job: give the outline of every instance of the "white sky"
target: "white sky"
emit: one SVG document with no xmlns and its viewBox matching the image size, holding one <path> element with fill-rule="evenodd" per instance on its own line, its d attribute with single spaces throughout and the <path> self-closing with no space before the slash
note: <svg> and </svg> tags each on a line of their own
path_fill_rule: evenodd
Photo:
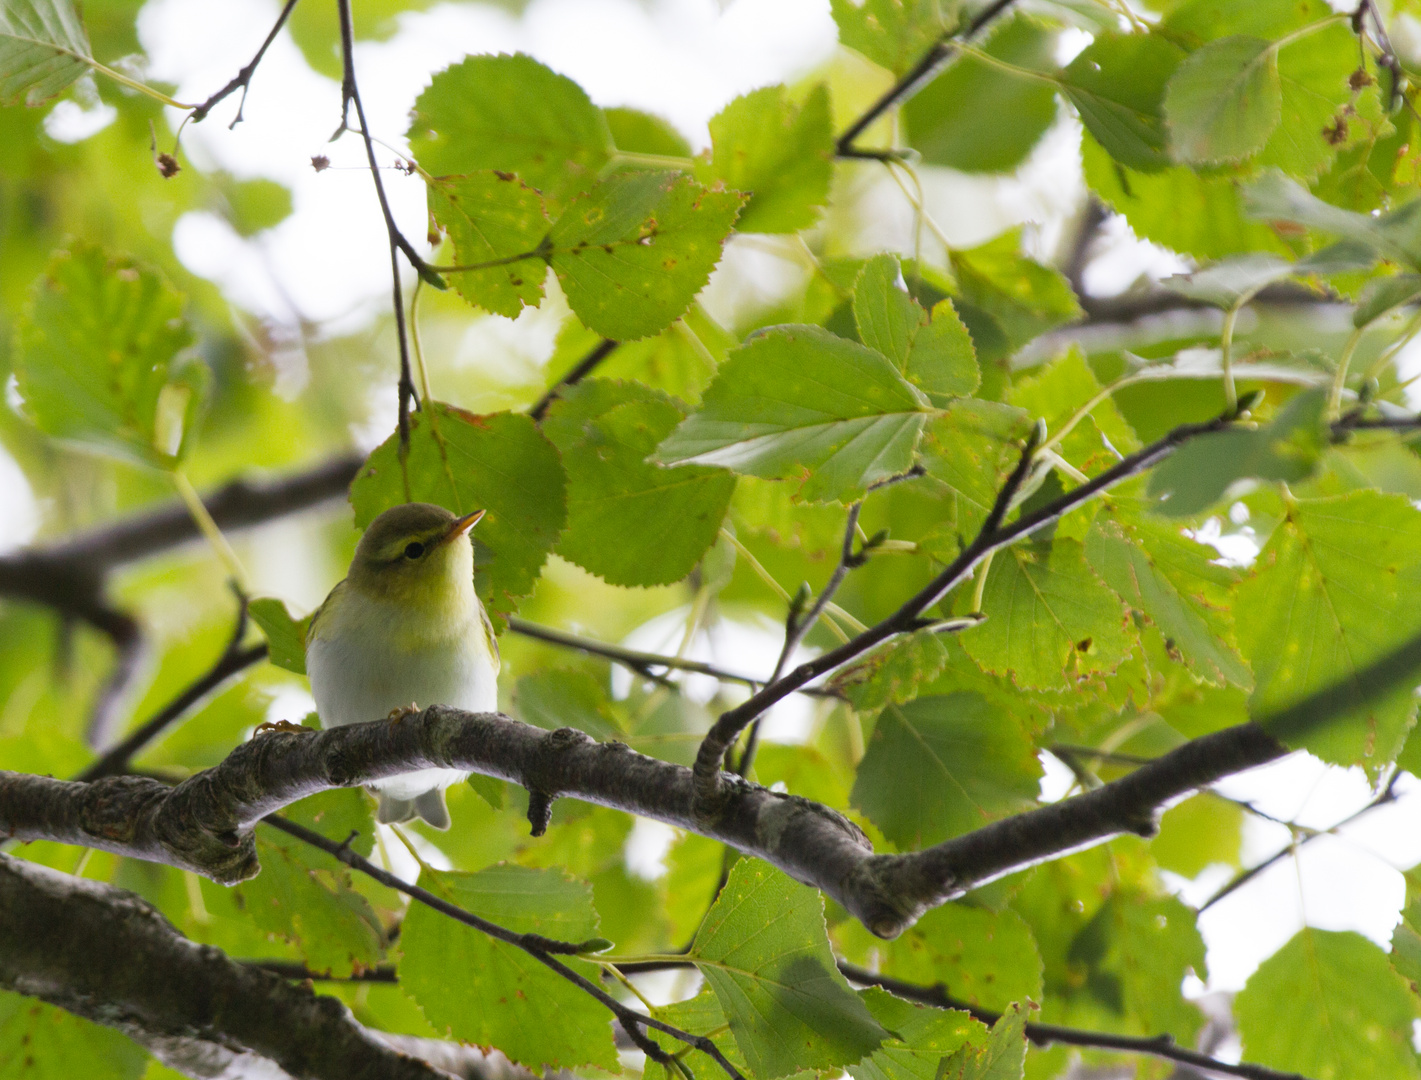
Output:
<svg viewBox="0 0 1421 1080">
<path fill-rule="evenodd" d="M 357 67 L 372 131 L 399 148 L 409 108 L 433 72 L 471 52 L 522 50 L 579 81 L 599 104 L 636 106 L 670 118 L 696 147 L 707 145 L 707 120 L 734 96 L 756 87 L 802 76 L 832 55 L 836 34 L 824 0 L 646 0 L 534 0 L 520 19 L 492 6 L 443 4 L 404 16 L 392 41 L 358 45 Z M 292 324 L 298 314 L 335 332 L 352 330 L 382 314 L 389 294 L 386 242 L 369 178 L 359 169 L 313 172 L 310 156 L 327 153 L 336 166 L 359 166 L 364 156 L 355 137 L 327 143 L 338 119 L 338 85 L 312 71 L 285 33 L 274 43 L 253 83 L 242 126 L 227 131 L 236 98 L 183 136 L 183 151 L 197 167 L 278 180 L 293 191 L 295 212 L 276 228 L 245 242 L 213 214 L 190 213 L 179 222 L 173 240 L 181 260 L 195 272 L 219 282 L 236 306 L 274 324 Z M 1253 969 L 1303 925 L 1359 931 L 1386 947 L 1405 894 L 1399 868 L 1421 862 L 1421 784 L 1408 778 L 1400 804 L 1374 812 L 1338 836 L 1316 840 L 1210 911 L 1199 922 L 1209 948 L 1210 989 L 1238 989 Z M 977 243 L 1018 222 L 1039 223 L 1038 246 L 1048 248 L 1083 195 L 1071 123 L 1062 123 L 1016 176 L 994 180 L 923 170 L 929 211 L 956 244 Z M 139 19 L 152 77 L 176 83 L 179 100 L 201 101 L 248 61 L 279 9 L 271 0 L 149 0 Z M 1279 816 L 1327 827 L 1370 799 L 1361 772 L 1333 769 L 1299 755 L 1226 781 L 1222 789 Z M 1100 292 L 1118 292 L 1144 271 L 1160 276 L 1181 268 L 1177 259 L 1115 227 L 1113 247 L 1094 265 L 1088 280 Z M 13 460 L 0 451 L 0 551 L 28 542 L 41 512 Z M 912 214 L 897 187 L 883 181 L 869 203 L 885 233 L 861 238 L 868 247 L 911 249 Z M 389 170 L 383 174 L 399 223 L 412 240 L 425 235 L 421 182 Z M 696 654 L 741 667 L 767 648 L 759 630 L 746 627 L 739 637 L 697 641 Z M 54 135 L 77 140 L 107 121 L 104 113 L 61 102 L 49 124 Z M 1246 826 L 1246 859 L 1260 859 L 1288 841 L 1287 829 L 1250 818 Z M 1196 903 L 1229 876 L 1216 867 L 1180 890 Z M 653 872 L 664 833 L 642 828 L 648 850 L 634 854 L 639 871 Z M 529 348 L 545 358 L 552 344 L 546 327 L 503 324 L 498 334 L 542 334 Z M 791 705 L 776 721 L 782 736 L 794 739 L 804 722 Z M 658 623 L 634 635 L 635 644 L 650 647 L 665 628 Z M 754 268 L 757 255 L 734 251 L 737 269 Z M 1045 780 L 1048 795 L 1058 782 L 1053 769 Z M 375 415 L 370 430 L 388 429 Z"/>
</svg>

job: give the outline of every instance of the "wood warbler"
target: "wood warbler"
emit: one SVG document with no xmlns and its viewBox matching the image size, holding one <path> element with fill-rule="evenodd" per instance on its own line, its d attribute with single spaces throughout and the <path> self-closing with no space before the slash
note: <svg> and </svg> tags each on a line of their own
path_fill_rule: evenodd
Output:
<svg viewBox="0 0 1421 1080">
<path fill-rule="evenodd" d="M 483 510 L 461 517 L 432 504 L 410 503 L 391 508 L 373 520 L 360 541 L 346 578 L 335 586 L 314 615 L 307 634 L 306 664 L 321 723 L 327 728 L 388 717 L 393 719 L 411 708 L 439 704 L 480 712 L 496 711 L 499 653 L 490 621 L 474 589 L 473 547 L 468 533 L 483 515 Z M 378 820 L 385 823 L 408 821 L 417 815 L 437 829 L 448 829 L 450 821 L 443 790 L 469 776 L 468 772 L 436 767 L 371 782 L 379 797 Z"/>
</svg>

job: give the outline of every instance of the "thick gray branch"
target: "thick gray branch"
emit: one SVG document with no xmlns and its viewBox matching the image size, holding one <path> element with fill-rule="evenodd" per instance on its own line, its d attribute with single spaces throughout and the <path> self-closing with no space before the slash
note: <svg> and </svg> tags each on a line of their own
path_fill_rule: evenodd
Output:
<svg viewBox="0 0 1421 1080">
<path fill-rule="evenodd" d="M 898 935 L 926 909 L 1007 872 L 1124 832 L 1148 832 L 1157 807 L 1225 776 L 1282 755 L 1285 749 L 1257 726 L 1245 725 L 1203 737 L 1094 792 L 1000 822 L 916 854 L 876 855 L 862 831 L 835 811 L 800 797 L 777 793 L 729 774 L 723 777 L 725 796 L 713 819 L 696 815 L 692 770 L 635 753 L 621 743 L 599 743 L 572 728 L 550 732 L 495 714 L 476 714 L 435 705 L 401 721 L 379 721 L 318 732 L 267 732 L 236 748 L 223 763 L 172 788 L 140 777 L 111 777 L 85 784 L 0 771 L 0 835 L 86 845 L 188 869 L 229 884 L 258 872 L 252 829 L 259 819 L 309 794 L 424 768 L 457 767 L 512 781 L 548 798 L 566 795 L 672 824 L 724 842 L 826 892 L 881 937 Z"/>
<path fill-rule="evenodd" d="M 232 961 L 219 950 L 190 942 L 144 900 L 107 884 L 80 879 L 0 853 L 0 986 L 45 1000 L 71 1012 L 125 1032 L 171 1066 L 191 1076 L 214 1077 L 249 1075 L 256 1059 L 266 1059 L 293 1077 L 328 1080 L 433 1080 L 450 1075 L 400 1051 L 356 1022 L 342 1003 L 267 972 Z"/>
</svg>

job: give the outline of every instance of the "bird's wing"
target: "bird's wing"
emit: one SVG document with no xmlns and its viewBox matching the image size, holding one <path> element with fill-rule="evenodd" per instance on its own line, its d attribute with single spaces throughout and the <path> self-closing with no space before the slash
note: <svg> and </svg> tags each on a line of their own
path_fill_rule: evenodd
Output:
<svg viewBox="0 0 1421 1080">
<path fill-rule="evenodd" d="M 478 601 L 478 608 L 482 626 L 488 646 L 496 676 L 501 669 L 501 656 L 493 625 L 482 603 Z"/>
<path fill-rule="evenodd" d="M 335 585 L 320 606 L 310 615 L 305 637 L 303 644 L 309 647 L 310 643 L 322 635 L 322 616 L 328 612 L 333 606 L 338 594 L 347 587 L 347 580 L 342 580 Z"/>
</svg>

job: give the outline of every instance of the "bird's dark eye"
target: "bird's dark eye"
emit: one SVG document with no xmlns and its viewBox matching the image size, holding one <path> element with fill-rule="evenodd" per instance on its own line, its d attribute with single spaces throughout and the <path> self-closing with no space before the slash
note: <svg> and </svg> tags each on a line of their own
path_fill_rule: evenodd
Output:
<svg viewBox="0 0 1421 1080">
<path fill-rule="evenodd" d="M 418 542 L 411 542 L 405 547 L 404 552 L 405 557 L 412 559 L 418 559 L 424 554 L 425 550 L 424 545 Z"/>
</svg>

